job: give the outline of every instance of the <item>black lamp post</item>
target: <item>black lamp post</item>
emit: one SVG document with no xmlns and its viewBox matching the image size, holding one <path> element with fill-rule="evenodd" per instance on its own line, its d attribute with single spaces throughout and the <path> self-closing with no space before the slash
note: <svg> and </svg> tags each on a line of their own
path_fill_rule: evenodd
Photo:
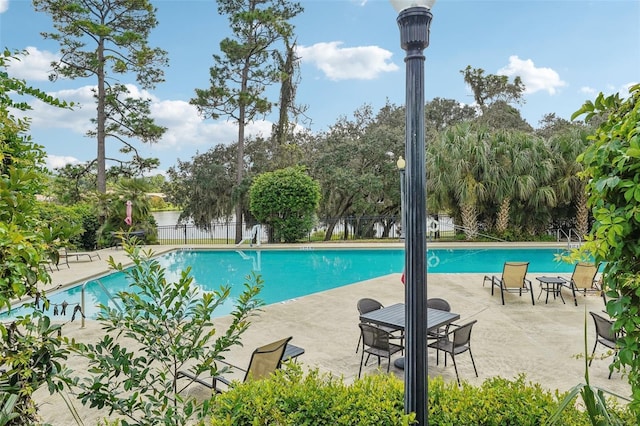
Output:
<svg viewBox="0 0 640 426">
<path fill-rule="evenodd" d="M 406 346 L 405 367 L 405 413 L 415 412 L 418 425 L 428 425 L 427 402 L 428 398 L 427 379 L 427 309 L 426 305 L 427 293 L 426 260 L 427 245 L 426 240 L 426 176 L 424 98 L 424 50 L 429 44 L 429 28 L 432 17 L 430 10 L 436 0 L 390 0 L 393 6 L 399 14 L 397 20 L 400 30 L 401 46 L 406 52 L 406 133 L 405 140 L 406 176 L 405 217 L 406 221 L 405 240 L 405 298 L 406 314 L 405 337 Z"/>
<path fill-rule="evenodd" d="M 406 224 L 405 215 L 405 174 L 406 162 L 402 156 L 399 157 L 396 164 L 399 171 L 400 179 L 400 189 L 401 205 L 400 212 L 401 218 L 400 239 L 405 241 L 405 228 Z"/>
</svg>

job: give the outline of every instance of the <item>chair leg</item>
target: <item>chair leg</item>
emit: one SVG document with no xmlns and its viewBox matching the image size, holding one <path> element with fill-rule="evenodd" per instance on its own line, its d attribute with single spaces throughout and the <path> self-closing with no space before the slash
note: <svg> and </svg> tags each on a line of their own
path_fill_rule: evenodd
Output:
<svg viewBox="0 0 640 426">
<path fill-rule="evenodd" d="M 362 340 L 362 335 L 360 335 L 357 346 L 356 350 L 356 354 L 357 354 L 360 348 Z"/>
<path fill-rule="evenodd" d="M 469 347 L 469 352 L 474 370 L 476 377 L 478 377 L 478 373 L 476 367 L 472 353 L 470 348 Z"/>
<path fill-rule="evenodd" d="M 593 348 L 590 359 L 588 365 L 589 366 L 591 366 L 597 345 L 598 344 L 597 339 L 596 341 Z"/>
<path fill-rule="evenodd" d="M 536 306 L 535 305 L 535 302 L 533 292 L 532 285 L 530 282 L 529 287 L 529 291 L 531 294 L 532 305 Z M 547 299 L 548 297 L 548 291 L 547 293 Z"/>
<path fill-rule="evenodd" d="M 461 382 L 460 381 L 458 372 L 457 367 L 456 360 L 455 362 L 455 357 L 452 352 L 451 357 L 453 361 L 454 367 L 454 368 L 458 385 L 459 386 L 461 386 Z"/>
<path fill-rule="evenodd" d="M 505 305 L 504 295 L 504 291 L 502 286 L 500 287 L 501 293 L 502 305 Z"/>
<path fill-rule="evenodd" d="M 362 377 L 361 376 L 361 374 L 364 358 L 364 349 L 363 349 L 361 357 L 360 367 L 359 369 L 358 378 Z"/>
<path fill-rule="evenodd" d="M 571 284 L 571 287 L 574 298 L 574 302 L 575 306 L 578 306 L 577 301 L 576 287 L 575 286 L 572 282 Z"/>
</svg>

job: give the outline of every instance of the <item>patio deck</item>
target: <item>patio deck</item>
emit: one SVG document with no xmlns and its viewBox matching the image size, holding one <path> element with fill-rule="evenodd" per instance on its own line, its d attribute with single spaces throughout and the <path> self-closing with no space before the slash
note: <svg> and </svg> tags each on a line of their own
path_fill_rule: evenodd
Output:
<svg viewBox="0 0 640 426">
<path fill-rule="evenodd" d="M 457 362 L 461 379 L 477 386 L 489 377 L 500 376 L 511 379 L 524 372 L 528 381 L 537 382 L 547 389 L 565 391 L 584 380 L 584 328 L 585 320 L 588 328 L 588 351 L 592 350 L 595 331 L 588 310 L 601 311 L 604 306 L 601 298 L 594 296 L 578 297 L 578 307 L 574 306 L 568 291 L 564 288 L 566 305 L 559 299 L 544 303 L 545 292 L 533 307 L 529 295 L 505 294 L 506 305 L 501 305 L 500 294 L 491 295 L 491 287 L 482 285 L 484 274 L 433 274 L 428 276 L 428 296 L 448 299 L 454 312 L 461 314 L 460 324 L 473 319 L 479 320 L 472 332 L 472 346 L 479 376 L 475 377 L 468 356 L 463 353 Z M 400 273 L 386 276 L 263 307 L 242 339 L 244 347 L 235 347 L 226 358 L 238 366 L 246 366 L 254 347 L 291 335 L 293 344 L 304 348 L 306 352 L 298 360 L 302 365 L 344 377 L 348 383 L 357 377 L 360 357 L 355 351 L 359 333 L 356 301 L 363 297 L 372 297 L 386 305 L 404 301 Z M 107 271 L 106 260 L 111 254 L 118 261 L 126 261 L 123 250 L 101 250 L 102 260 L 78 262 L 53 273 L 54 287 L 85 279 Z M 623 396 L 630 396 L 630 387 L 625 377 L 616 371 L 608 381 L 608 360 L 595 359 L 590 369 L 591 384 Z M 45 421 L 57 425 L 75 424 L 62 400 L 56 395 L 50 396 L 46 390 L 40 390 L 35 394 Z M 80 328 L 80 320 L 64 326 L 64 335 L 85 341 L 99 338 L 100 324 L 88 320 L 85 328 Z M 429 351 L 429 375 L 441 375 L 447 380 L 456 380 L 453 365 L 436 365 L 435 352 Z M 94 424 L 106 413 L 88 409 L 74 401 L 86 424 Z M 541 288 L 534 277 L 543 274 L 527 274 L 533 282 L 536 299 Z M 375 374 L 377 365 L 371 361 L 362 374 Z M 231 321 L 227 316 L 215 320 L 217 327 L 224 327 Z M 190 392 L 206 394 L 210 390 L 194 384 Z M 154 252 L 160 253 L 172 247 L 153 246 Z M 392 366 L 391 371 L 402 379 L 404 373 Z M 73 369 L 73 359 L 68 363 Z"/>
</svg>

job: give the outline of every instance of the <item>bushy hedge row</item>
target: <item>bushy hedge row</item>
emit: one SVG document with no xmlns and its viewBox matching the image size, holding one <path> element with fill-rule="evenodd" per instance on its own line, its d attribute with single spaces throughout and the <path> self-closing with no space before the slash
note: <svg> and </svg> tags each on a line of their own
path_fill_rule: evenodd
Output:
<svg viewBox="0 0 640 426">
<path fill-rule="evenodd" d="M 314 371 L 304 374 L 299 366 L 291 364 L 266 380 L 241 384 L 214 399 L 211 412 L 211 424 L 215 426 L 248 425 L 406 425 L 414 424 L 414 415 L 405 415 L 403 406 L 404 384 L 396 376 L 384 374 L 369 375 L 348 385 L 341 379 Z M 429 423 L 436 425 L 520 425 L 545 425 L 565 395 L 544 390 L 540 385 L 526 382 L 524 375 L 511 380 L 497 377 L 488 379 L 478 388 L 465 383 L 461 388 L 454 382 L 445 383 L 442 378 L 429 379 Z M 573 405 L 564 410 L 559 424 L 567 426 L 579 426 L 591 424 L 586 414 Z M 635 424 L 627 410 L 619 406 L 613 406 L 613 410 L 629 425 Z"/>
</svg>

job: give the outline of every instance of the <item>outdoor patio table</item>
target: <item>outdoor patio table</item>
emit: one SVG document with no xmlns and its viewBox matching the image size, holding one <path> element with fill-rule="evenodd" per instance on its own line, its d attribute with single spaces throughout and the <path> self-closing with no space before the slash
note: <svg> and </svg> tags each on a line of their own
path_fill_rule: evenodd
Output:
<svg viewBox="0 0 640 426">
<path fill-rule="evenodd" d="M 402 303 L 398 303 L 360 315 L 360 321 L 399 329 L 404 331 L 405 327 L 405 305 Z M 429 308 L 427 308 L 427 331 L 429 331 L 445 326 L 459 319 L 460 315 L 456 313 Z M 399 358 L 394 361 L 394 364 L 397 368 L 404 369 L 404 358 Z"/>
<path fill-rule="evenodd" d="M 542 293 L 542 291 L 546 291 L 547 295 L 546 296 L 545 304 L 548 303 L 549 292 L 552 292 L 554 300 L 556 299 L 556 295 L 559 295 L 563 303 L 565 303 L 561 290 L 562 284 L 566 282 L 563 278 L 557 277 L 546 276 L 536 277 L 536 280 L 540 281 L 541 289 L 538 299 Z"/>
</svg>

